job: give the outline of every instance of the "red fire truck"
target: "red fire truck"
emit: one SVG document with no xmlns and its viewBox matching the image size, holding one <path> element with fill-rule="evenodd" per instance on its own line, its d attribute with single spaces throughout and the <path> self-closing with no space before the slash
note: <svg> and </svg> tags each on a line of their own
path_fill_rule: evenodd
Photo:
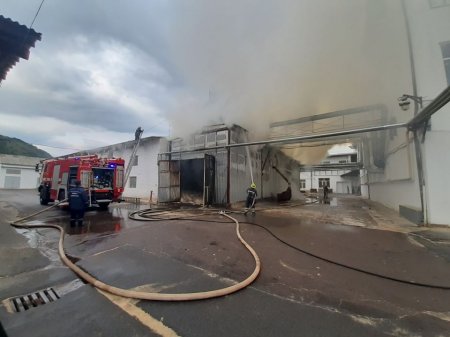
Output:
<svg viewBox="0 0 450 337">
<path fill-rule="evenodd" d="M 100 158 L 96 155 L 71 157 L 46 160 L 42 162 L 39 191 L 40 199 L 40 203 L 44 205 L 57 200 L 61 201 L 67 198 L 69 188 L 74 185 L 76 180 L 81 180 L 81 186 L 85 188 L 87 192 L 89 201 L 89 206 L 97 205 L 105 210 L 111 202 L 120 201 L 124 188 L 124 160 L 120 158 Z M 62 203 L 61 206 L 67 206 L 67 203 Z"/>
</svg>

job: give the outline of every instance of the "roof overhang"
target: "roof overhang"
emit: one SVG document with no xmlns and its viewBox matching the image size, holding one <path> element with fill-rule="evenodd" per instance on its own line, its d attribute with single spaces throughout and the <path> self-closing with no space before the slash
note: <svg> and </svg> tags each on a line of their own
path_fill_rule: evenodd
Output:
<svg viewBox="0 0 450 337">
<path fill-rule="evenodd" d="M 41 39 L 41 33 L 38 33 L 32 29 L 30 29 L 25 26 L 11 20 L 0 15 L 0 82 L 5 79 L 8 72 L 20 59 L 20 58 L 28 60 L 30 53 L 30 48 L 35 46 L 35 42 Z"/>
</svg>

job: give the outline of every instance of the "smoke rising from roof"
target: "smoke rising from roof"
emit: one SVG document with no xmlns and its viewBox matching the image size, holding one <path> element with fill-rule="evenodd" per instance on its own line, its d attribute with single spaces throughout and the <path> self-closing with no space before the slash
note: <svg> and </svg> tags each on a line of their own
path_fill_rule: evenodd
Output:
<svg viewBox="0 0 450 337">
<path fill-rule="evenodd" d="M 370 104 L 383 103 L 397 111 L 396 99 L 401 91 L 408 91 L 410 78 L 406 38 L 400 1 L 382 0 L 337 0 L 233 1 L 221 2 L 204 0 L 177 4 L 174 24 L 169 33 L 170 48 L 174 63 L 178 68 L 189 91 L 179 91 L 178 97 L 169 114 L 175 136 L 184 136 L 187 130 L 195 130 L 206 124 L 220 122 L 238 124 L 249 130 L 252 137 L 260 139 L 269 136 L 269 123 L 278 121 Z"/>
</svg>

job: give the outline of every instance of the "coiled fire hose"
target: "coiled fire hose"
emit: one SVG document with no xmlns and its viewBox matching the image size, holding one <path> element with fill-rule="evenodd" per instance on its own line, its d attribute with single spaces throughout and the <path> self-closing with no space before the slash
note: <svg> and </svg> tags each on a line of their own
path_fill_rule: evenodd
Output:
<svg viewBox="0 0 450 337">
<path fill-rule="evenodd" d="M 256 279 L 260 272 L 261 266 L 260 260 L 254 249 L 243 239 L 240 233 L 240 226 L 238 221 L 234 218 L 230 216 L 223 211 L 218 212 L 220 215 L 233 221 L 236 226 L 236 234 L 239 240 L 252 255 L 255 261 L 255 267 L 252 273 L 246 279 L 235 284 L 224 288 L 209 291 L 189 293 L 180 293 L 176 294 L 166 293 L 158 293 L 137 291 L 120 288 L 107 284 L 95 278 L 74 264 L 66 255 L 64 249 L 64 243 L 65 231 L 61 226 L 49 224 L 36 225 L 26 224 L 19 224 L 19 223 L 53 208 L 66 201 L 65 199 L 45 209 L 14 221 L 11 225 L 18 228 L 54 228 L 60 231 L 60 235 L 58 249 L 61 260 L 73 271 L 80 277 L 90 284 L 97 288 L 118 296 L 129 298 L 144 300 L 163 301 L 188 301 L 205 299 L 219 297 L 234 293 L 248 286 Z"/>
</svg>

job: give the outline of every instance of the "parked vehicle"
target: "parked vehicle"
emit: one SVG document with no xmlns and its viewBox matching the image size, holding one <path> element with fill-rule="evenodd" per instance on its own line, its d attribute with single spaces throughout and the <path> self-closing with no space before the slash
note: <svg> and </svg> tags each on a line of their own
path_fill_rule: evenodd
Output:
<svg viewBox="0 0 450 337">
<path fill-rule="evenodd" d="M 97 205 L 101 208 L 106 209 L 111 202 L 119 202 L 124 189 L 124 160 L 120 158 L 101 158 L 96 155 L 90 155 L 44 160 L 38 168 L 41 172 L 40 179 L 40 184 L 38 188 L 41 204 L 46 205 L 50 202 L 57 201 L 61 201 L 67 198 L 69 187 L 74 186 L 75 180 L 80 180 L 82 187 L 86 189 L 89 200 L 89 206 Z M 65 202 L 60 204 L 63 206 L 69 205 Z"/>
</svg>

